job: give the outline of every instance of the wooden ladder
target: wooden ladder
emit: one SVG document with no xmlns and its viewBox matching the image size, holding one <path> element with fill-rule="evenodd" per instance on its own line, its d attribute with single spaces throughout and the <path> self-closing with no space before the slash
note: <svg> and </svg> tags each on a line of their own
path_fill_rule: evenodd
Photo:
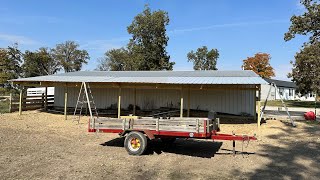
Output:
<svg viewBox="0 0 320 180">
<path fill-rule="evenodd" d="M 93 115 L 92 110 L 93 108 L 96 117 L 98 117 L 98 113 L 97 108 L 95 104 L 91 89 L 89 83 L 83 82 L 82 82 L 79 93 L 76 106 L 73 114 L 75 118 L 74 117 L 73 122 L 76 121 L 79 123 L 80 121 L 81 116 L 84 103 L 85 105 L 86 103 L 89 111 L 90 116 L 90 120 L 93 120 Z M 77 111 L 79 107 L 80 105 L 80 110 L 78 116 L 79 117 L 75 117 L 77 116 Z M 82 100 L 80 100 L 81 98 L 82 96 Z"/>
<path fill-rule="evenodd" d="M 289 112 L 287 107 L 284 102 L 282 96 L 281 96 L 278 88 L 276 84 L 272 82 L 270 85 L 270 88 L 267 95 L 266 99 L 264 103 L 264 105 L 261 111 L 260 121 L 258 122 L 261 122 L 261 120 L 264 114 L 265 108 L 267 104 L 268 99 L 271 92 L 271 88 L 274 87 L 275 87 L 276 91 L 275 93 L 278 93 L 281 101 L 282 103 L 282 105 L 285 109 L 290 120 L 293 127 L 295 127 L 296 126 Z"/>
</svg>

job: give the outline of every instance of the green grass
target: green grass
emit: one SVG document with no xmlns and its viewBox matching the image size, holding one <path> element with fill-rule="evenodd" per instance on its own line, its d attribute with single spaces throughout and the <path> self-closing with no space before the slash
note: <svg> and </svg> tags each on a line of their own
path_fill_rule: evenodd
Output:
<svg viewBox="0 0 320 180">
<path fill-rule="evenodd" d="M 304 123 L 309 125 L 320 126 L 320 122 L 318 121 L 313 120 L 313 121 L 308 120 L 306 121 L 301 121 L 304 122 Z"/>
<path fill-rule="evenodd" d="M 9 111 L 9 101 L 0 101 L 0 113 L 8 113 Z"/>
<path fill-rule="evenodd" d="M 288 101 L 284 101 L 287 107 L 297 107 L 314 108 L 315 106 L 315 105 L 314 101 L 302 101 L 290 100 Z M 267 102 L 267 106 L 274 106 L 281 107 L 282 105 L 281 101 L 279 100 L 272 100 L 274 101 L 269 101 Z M 319 108 L 320 106 L 320 102 L 317 102 L 317 108 Z M 262 105 L 265 103 L 263 102 L 260 104 Z"/>
</svg>

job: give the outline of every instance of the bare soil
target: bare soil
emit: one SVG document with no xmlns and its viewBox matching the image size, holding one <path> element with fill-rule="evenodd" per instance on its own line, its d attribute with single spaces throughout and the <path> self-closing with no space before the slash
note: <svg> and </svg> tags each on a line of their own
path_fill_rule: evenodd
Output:
<svg viewBox="0 0 320 180">
<path fill-rule="evenodd" d="M 87 117 L 82 118 L 79 125 L 71 120 L 64 121 L 65 116 L 34 111 L 29 111 L 20 116 L 16 113 L 0 115 L 0 179 L 320 179 L 320 126 L 316 123 L 309 124 L 298 121 L 296 129 L 278 120 L 269 120 L 258 130 L 256 124 L 221 124 L 222 133 L 251 134 L 257 133 L 258 141 L 250 141 L 249 146 L 242 149 L 242 142 L 237 142 L 238 155 L 232 156 L 232 143 L 227 141 L 221 142 L 214 142 L 207 140 L 179 139 L 171 146 L 166 146 L 159 141 L 149 142 L 147 155 L 139 156 L 129 156 L 123 146 L 123 138 L 119 138 L 117 134 L 93 133 L 87 133 Z"/>
</svg>

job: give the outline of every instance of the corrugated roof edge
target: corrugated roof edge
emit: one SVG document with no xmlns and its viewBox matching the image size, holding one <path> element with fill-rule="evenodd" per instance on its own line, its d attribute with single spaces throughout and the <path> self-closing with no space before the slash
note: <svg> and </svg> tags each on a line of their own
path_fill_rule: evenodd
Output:
<svg viewBox="0 0 320 180">
<path fill-rule="evenodd" d="M 102 82 L 107 82 L 112 79 L 121 77 L 122 78 L 131 77 L 129 78 L 137 77 L 137 79 L 150 78 L 155 78 L 154 81 L 158 78 L 179 78 L 188 77 L 188 81 L 193 79 L 195 80 L 199 78 L 225 78 L 229 80 L 234 77 L 243 78 L 249 78 L 247 83 L 252 84 L 254 83 L 249 81 L 250 78 L 255 78 L 255 84 L 267 84 L 267 82 L 261 78 L 252 71 L 248 70 L 246 71 L 241 70 L 237 71 L 81 71 L 59 74 L 33 77 L 29 78 L 23 78 L 10 80 L 13 82 L 21 82 L 26 81 L 30 82 L 34 81 L 38 82 L 42 81 L 59 82 L 63 81 L 66 82 L 73 82 L 77 81 L 81 82 L 80 77 L 83 77 L 86 82 L 94 76 L 95 81 L 101 78 Z M 60 77 L 64 77 L 67 78 L 63 80 L 59 79 L 56 80 L 57 76 Z M 161 83 L 175 83 L 171 81 L 165 81 Z M 222 83 L 212 83 L 213 84 L 220 84 Z M 235 83 L 240 85 L 240 82 Z M 141 83 L 145 83 L 143 80 Z M 138 83 L 137 81 L 132 83 Z M 114 79 L 113 82 L 117 81 Z M 151 83 L 156 83 L 155 81 Z M 188 83 L 187 81 L 183 83 Z"/>
</svg>

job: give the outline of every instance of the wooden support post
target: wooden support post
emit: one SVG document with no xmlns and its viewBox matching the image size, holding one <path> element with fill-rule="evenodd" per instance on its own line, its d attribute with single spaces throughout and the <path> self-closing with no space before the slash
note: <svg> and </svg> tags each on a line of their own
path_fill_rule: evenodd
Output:
<svg viewBox="0 0 320 180">
<path fill-rule="evenodd" d="M 258 123 L 257 121 L 258 127 L 259 129 L 261 125 L 260 119 L 261 113 L 261 102 L 259 101 L 257 101 L 258 105 L 257 111 L 258 109 L 257 115 Z"/>
<path fill-rule="evenodd" d="M 22 98 L 23 94 L 23 86 L 20 90 L 20 94 L 19 103 L 19 115 L 22 115 L 22 105 L 23 101 L 22 103 L 23 97 Z"/>
<path fill-rule="evenodd" d="M 159 117 L 156 121 L 156 131 L 159 131 Z"/>
<path fill-rule="evenodd" d="M 258 111 L 257 115 L 258 123 L 257 121 L 258 125 L 258 128 L 260 128 L 261 124 L 261 117 L 260 119 L 261 115 L 261 85 L 259 85 L 258 98 L 258 102 L 257 100 L 258 106 L 257 111 Z"/>
<path fill-rule="evenodd" d="M 64 112 L 65 120 L 67 120 L 67 106 L 68 94 L 68 90 L 66 85 L 65 87 L 65 94 L 64 107 Z"/>
<path fill-rule="evenodd" d="M 41 105 L 42 103 L 41 108 L 44 109 L 45 109 L 45 97 L 43 96 L 45 96 L 43 92 L 41 95 Z"/>
<path fill-rule="evenodd" d="M 47 98 L 48 91 L 48 87 L 45 87 L 45 94 L 44 92 L 45 98 L 45 111 L 49 110 L 48 109 L 48 96 Z"/>
<path fill-rule="evenodd" d="M 257 102 L 258 88 L 257 88 L 254 94 L 254 100 L 253 98 L 254 108 L 254 115 L 253 113 L 254 117 L 253 115 L 254 121 L 257 121 Z"/>
<path fill-rule="evenodd" d="M 133 110 L 133 114 L 135 117 L 136 113 L 136 88 L 134 88 L 134 99 Z"/>
<path fill-rule="evenodd" d="M 118 101 L 118 117 L 120 120 L 121 114 L 121 87 L 119 87 Z"/>
<path fill-rule="evenodd" d="M 190 88 L 188 88 L 188 105 L 187 109 L 188 107 L 187 112 L 187 117 L 190 117 Z"/>
<path fill-rule="evenodd" d="M 126 119 L 124 117 L 122 124 L 123 122 L 123 130 L 126 130 Z"/>
<path fill-rule="evenodd" d="M 315 120 L 317 120 L 317 93 L 315 93 Z"/>
<path fill-rule="evenodd" d="M 196 130 L 198 134 L 199 132 L 199 119 L 196 119 Z"/>
<path fill-rule="evenodd" d="M 11 113 L 12 109 L 11 111 L 12 107 L 12 93 L 10 93 L 10 95 L 9 99 L 10 97 L 9 102 L 9 113 Z"/>
<path fill-rule="evenodd" d="M 183 118 L 183 88 L 181 88 L 181 97 L 180 106 L 181 104 L 180 109 L 180 118 Z"/>
</svg>

